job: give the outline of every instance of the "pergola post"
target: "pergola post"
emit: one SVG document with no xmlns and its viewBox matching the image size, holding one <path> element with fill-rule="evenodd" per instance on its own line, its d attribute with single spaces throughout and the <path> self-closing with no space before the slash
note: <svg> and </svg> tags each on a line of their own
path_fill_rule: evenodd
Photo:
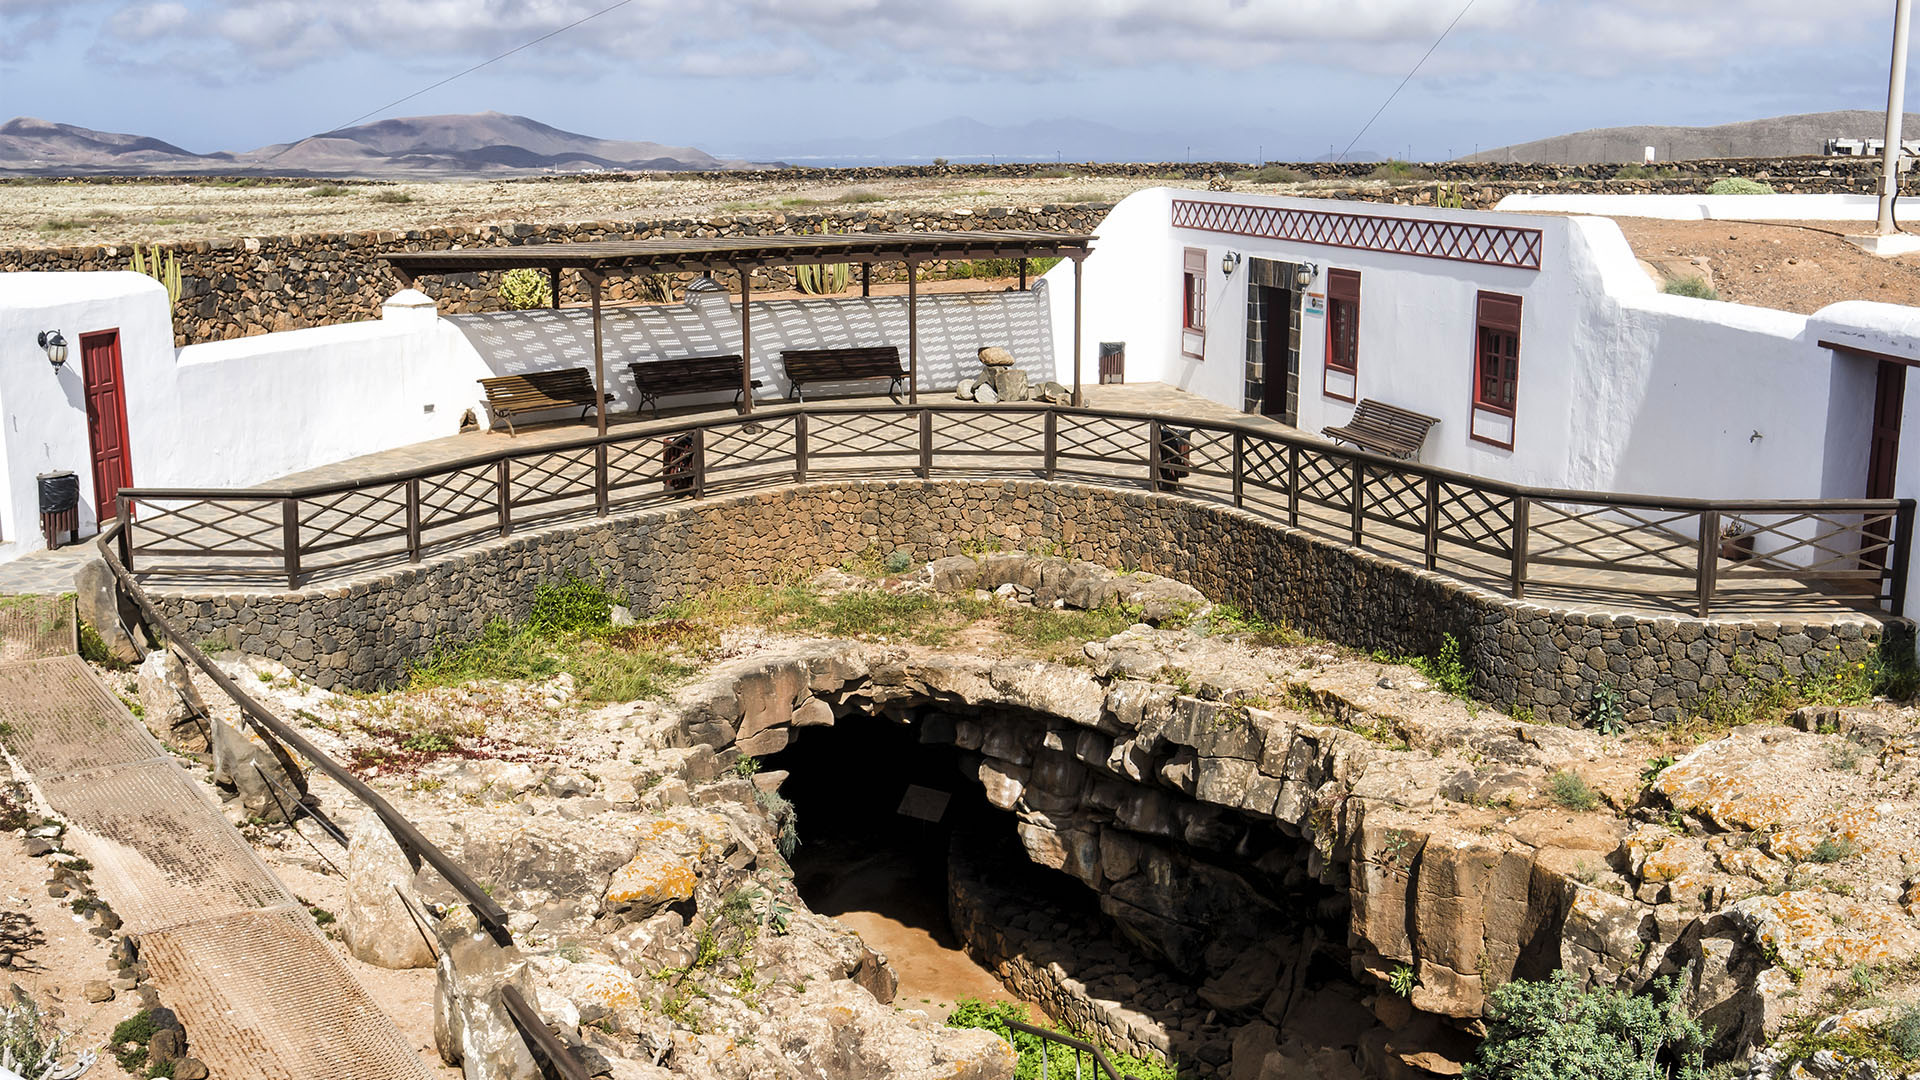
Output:
<svg viewBox="0 0 1920 1080">
<path fill-rule="evenodd" d="M 595 271 L 583 269 L 581 274 L 588 284 L 591 302 L 596 394 L 603 395 L 596 410 L 598 435 L 605 436 L 607 429 L 607 413 L 609 404 L 604 398 L 606 390 L 603 343 L 602 310 L 602 276 Z"/>
<path fill-rule="evenodd" d="M 909 404 L 917 404 L 918 372 L 919 348 L 918 343 L 917 300 L 917 263 L 910 258 L 906 261 L 908 276 L 909 357 Z"/>
<path fill-rule="evenodd" d="M 1072 255 L 1074 288 L 1073 331 L 1073 385 L 1072 402 L 1077 407 L 1084 406 L 1084 401 L 1081 386 L 1082 322 L 1083 290 L 1082 285 L 1083 257 L 1079 255 Z"/>
<path fill-rule="evenodd" d="M 866 297 L 870 296 L 871 283 L 871 262 L 863 262 L 861 265 L 861 277 L 862 297 Z"/>
<path fill-rule="evenodd" d="M 1023 292 L 1027 291 L 1028 285 L 1028 258 L 1022 257 L 1017 260 L 1018 264 L 1019 291 Z"/>
<path fill-rule="evenodd" d="M 750 267 L 743 268 L 736 264 L 734 268 L 741 278 L 741 331 L 742 335 L 741 350 L 741 412 L 750 414 L 754 407 L 752 390 L 751 291 Z"/>
<path fill-rule="evenodd" d="M 561 307 L 561 284 L 560 269 L 556 267 L 549 267 L 548 272 L 550 288 L 550 307 L 556 311 Z"/>
</svg>

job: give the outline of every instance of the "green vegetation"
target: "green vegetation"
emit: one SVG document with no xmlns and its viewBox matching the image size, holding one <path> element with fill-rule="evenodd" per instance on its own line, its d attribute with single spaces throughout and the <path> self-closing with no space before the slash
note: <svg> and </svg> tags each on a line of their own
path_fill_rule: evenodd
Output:
<svg viewBox="0 0 1920 1080">
<path fill-rule="evenodd" d="M 1442 208 L 1465 209 L 1465 196 L 1463 186 L 1458 183 L 1437 185 L 1435 193 L 1435 206 Z"/>
<path fill-rule="evenodd" d="M 1645 164 L 1636 163 L 1620 167 L 1613 175 L 1613 179 L 1625 180 L 1630 179 L 1674 179 L 1683 175 L 1680 169 L 1672 166 L 1656 167 Z"/>
<path fill-rule="evenodd" d="M 1490 997 L 1487 1035 L 1463 1074 L 1469 1080 L 1705 1080 L 1703 1054 L 1707 1040 L 1701 1028 L 1683 1012 L 1671 978 L 1655 981 L 1652 996 L 1635 996 L 1604 987 L 1583 991 L 1574 977 L 1562 970 L 1544 981 L 1514 980 L 1495 989 Z"/>
<path fill-rule="evenodd" d="M 1735 727 L 1758 723 L 1779 723 L 1802 705 L 1850 706 L 1867 704 L 1877 696 L 1899 701 L 1910 701 L 1920 689 L 1920 672 L 1910 646 L 1883 640 L 1868 659 L 1809 670 L 1799 677 L 1783 677 L 1768 683 L 1758 679 L 1752 663 L 1745 656 L 1736 656 L 1729 666 L 1736 677 L 1731 687 L 1726 679 L 1689 717 L 1668 729 L 1671 736 L 1701 742 Z"/>
<path fill-rule="evenodd" d="M 850 280 L 850 265 L 846 263 L 802 265 L 793 267 L 793 275 L 797 286 L 801 292 L 812 295 L 837 294 L 846 290 Z"/>
<path fill-rule="evenodd" d="M 1736 177 L 1729 177 L 1714 181 L 1707 189 L 1709 195 L 1736 195 L 1773 194 L 1774 190 L 1769 184 Z"/>
<path fill-rule="evenodd" d="M 1704 277 L 1697 275 L 1685 275 L 1668 280 L 1663 287 L 1663 292 L 1672 295 L 1708 300 L 1720 300 L 1718 292 L 1708 284 Z"/>
<path fill-rule="evenodd" d="M 115 671 L 131 670 L 131 666 L 115 658 L 111 653 L 99 632 L 90 623 L 81 620 L 78 630 L 78 645 L 80 654 L 83 659 Z"/>
<path fill-rule="evenodd" d="M 1285 166 L 1267 165 L 1258 168 L 1242 170 L 1232 174 L 1230 178 L 1236 181 L 1261 184 L 1292 184 L 1304 182 L 1308 179 L 1305 175 Z"/>
<path fill-rule="evenodd" d="M 1086 1042 L 1098 1044 L 1098 1040 L 1054 1025 L 1036 1024 L 1030 1019 L 1026 1004 L 1010 1002 L 987 1003 L 975 998 L 961 998 L 945 1023 L 948 1027 L 991 1031 L 1009 1043 L 1016 1053 L 1015 1080 L 1036 1080 L 1043 1075 L 1062 1077 L 1075 1075 L 1076 1066 L 1085 1062 L 1084 1053 L 1076 1063 L 1074 1052 L 1067 1047 L 1024 1032 L 1017 1032 L 1008 1027 L 1009 1021 L 1047 1028 Z M 1119 1073 L 1142 1080 L 1177 1080 L 1177 1066 L 1157 1059 L 1136 1057 L 1106 1048 L 1105 1053 Z"/>
<path fill-rule="evenodd" d="M 996 279 L 1017 277 L 1019 273 L 1018 260 L 1010 258 L 988 258 L 972 260 L 958 260 L 947 263 L 945 271 L 940 274 L 930 275 L 929 279 L 963 280 L 968 279 Z M 1060 259 L 1056 257 L 1042 257 L 1028 260 L 1028 273 L 1030 278 L 1037 278 L 1059 263 Z"/>
<path fill-rule="evenodd" d="M 306 194 L 311 197 L 318 198 L 334 198 L 349 194 L 351 189 L 345 186 L 330 184 L 323 184 L 308 188 Z"/>
<path fill-rule="evenodd" d="M 171 304 L 177 303 L 181 294 L 181 275 L 176 252 L 168 252 L 163 266 L 159 247 L 155 244 L 144 257 L 140 245 L 134 244 L 129 268 L 133 271 L 153 278 L 165 287 Z"/>
<path fill-rule="evenodd" d="M 553 299 L 550 277 L 540 270 L 531 268 L 518 268 L 506 272 L 502 277 L 499 288 L 499 296 L 507 310 L 532 310 L 549 306 Z"/>
<path fill-rule="evenodd" d="M 790 859 L 800 843 L 797 827 L 797 810 L 789 800 L 773 791 L 755 790 L 756 802 L 772 817 L 776 832 L 776 846 L 784 859 Z"/>
<path fill-rule="evenodd" d="M 1796 1032 L 1781 1039 L 1775 1046 L 1786 1055 L 1781 1065 L 1806 1061 L 1822 1051 L 1831 1052 L 1845 1064 L 1867 1061 L 1876 1062 L 1880 1075 L 1903 1075 L 1920 1066 L 1920 1006 L 1910 1004 L 1895 1011 L 1885 1020 L 1871 1027 L 1815 1034 L 1809 1023 Z M 1864 981 L 1856 971 L 1856 996 L 1872 992 L 1857 989 Z M 1828 1010 L 1820 1010 L 1809 1015 L 1825 1015 Z"/>
<path fill-rule="evenodd" d="M 1553 802 L 1565 809 L 1581 812 L 1592 811 L 1599 808 L 1600 800 L 1585 780 L 1576 773 L 1560 769 L 1548 776 L 1548 793 Z"/>
<path fill-rule="evenodd" d="M 144 1009 L 116 1025 L 109 1038 L 108 1047 L 122 1069 L 133 1076 L 145 1075 L 148 1058 L 148 1044 L 159 1029 L 154 1022 L 150 1011 Z"/>
<path fill-rule="evenodd" d="M 733 763 L 732 771 L 738 778 L 749 778 L 759 773 L 763 765 L 757 757 L 743 755 Z"/>
<path fill-rule="evenodd" d="M 1389 975 L 1388 980 L 1388 987 L 1395 994 L 1403 998 L 1409 997 L 1417 985 L 1417 981 L 1414 971 L 1406 965 L 1396 965 Z"/>
<path fill-rule="evenodd" d="M 1429 169 L 1396 159 L 1389 159 L 1376 167 L 1371 173 L 1369 178 L 1396 182 L 1421 181 L 1432 179 L 1434 174 Z"/>
<path fill-rule="evenodd" d="M 1626 732 L 1625 703 L 1620 691 L 1610 683 L 1598 683 L 1589 696 L 1586 720 L 1588 725 L 1596 729 L 1604 736 L 1616 736 Z"/>
<path fill-rule="evenodd" d="M 21 1076 L 32 1078 L 52 1070 L 65 1044 L 65 1038 L 40 1011 L 37 1005 L 16 986 L 9 1004 L 0 1007 L 0 1060 Z"/>
<path fill-rule="evenodd" d="M 405 191 L 389 188 L 385 188 L 374 193 L 371 197 L 372 202 L 384 204 L 408 204 L 414 202 L 414 197 Z"/>
<path fill-rule="evenodd" d="M 829 199 L 819 199 L 808 197 L 797 197 L 780 200 L 780 206 L 788 208 L 797 208 L 834 205 L 852 205 L 876 203 L 887 200 L 885 196 L 866 189 L 857 188 Z"/>
<path fill-rule="evenodd" d="M 1821 864 L 1832 864 L 1850 857 L 1856 853 L 1857 847 L 1852 841 L 1842 837 L 1827 837 L 1819 841 L 1808 854 L 1806 861 Z"/>
<path fill-rule="evenodd" d="M 1379 652 L 1374 653 L 1374 660 L 1384 663 L 1396 663 L 1413 668 L 1442 692 L 1464 699 L 1471 698 L 1472 673 L 1464 666 L 1460 642 L 1453 634 L 1443 634 L 1441 646 L 1434 656 L 1393 656 Z"/>
<path fill-rule="evenodd" d="M 1226 635 L 1246 635 L 1252 645 L 1274 647 L 1297 645 L 1306 642 L 1309 638 L 1284 623 L 1273 623 L 1256 614 L 1248 613 L 1236 606 L 1222 603 L 1214 605 L 1206 618 L 1212 633 Z"/>
</svg>

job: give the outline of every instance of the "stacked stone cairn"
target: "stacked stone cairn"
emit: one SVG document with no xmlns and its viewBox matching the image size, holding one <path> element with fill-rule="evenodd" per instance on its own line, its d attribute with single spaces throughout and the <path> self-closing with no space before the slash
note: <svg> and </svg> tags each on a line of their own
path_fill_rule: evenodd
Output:
<svg viewBox="0 0 1920 1080">
<path fill-rule="evenodd" d="M 978 349 L 982 370 L 980 377 L 962 380 L 956 388 L 956 398 L 987 404 L 1000 402 L 1034 400 L 1063 404 L 1070 400 L 1070 394 L 1060 383 L 1049 381 L 1035 385 L 1031 383 L 1027 372 L 1019 367 L 1010 351 L 997 345 Z"/>
</svg>

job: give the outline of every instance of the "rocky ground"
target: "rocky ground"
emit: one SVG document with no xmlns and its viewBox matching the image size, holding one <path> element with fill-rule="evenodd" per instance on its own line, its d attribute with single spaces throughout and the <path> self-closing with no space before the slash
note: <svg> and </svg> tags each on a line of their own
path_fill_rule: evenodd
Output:
<svg viewBox="0 0 1920 1080">
<path fill-rule="evenodd" d="M 1173 582 L 1042 557 L 1008 554 L 821 574 L 811 595 L 866 611 L 921 597 L 920 622 L 866 622 L 829 641 L 753 621 L 754 604 L 698 606 L 669 628 L 641 625 L 620 641 L 672 637 L 691 671 L 663 698 L 597 701 L 567 672 L 529 681 L 480 680 L 378 695 L 337 695 L 300 684 L 270 660 L 227 656 L 227 669 L 330 753 L 351 763 L 513 911 L 514 947 L 483 947 L 445 884 L 412 870 L 344 793 L 316 777 L 311 793 L 354 843 L 346 852 L 314 827 L 251 826 L 254 837 L 302 896 L 337 919 L 345 949 L 394 980 L 375 995 L 470 1077 L 513 1074 L 520 1046 L 471 973 L 515 983 L 598 1071 L 611 1076 L 1007 1076 L 1006 1046 L 894 1001 L 898 975 L 869 943 L 808 909 L 793 887 L 780 775 L 743 765 L 848 714 L 888 715 L 974 762 L 988 801 L 1018 815 L 1028 858 L 1085 881 L 1125 937 L 1183 979 L 1149 984 L 1117 955 L 1092 979 L 982 956 L 1023 990 L 1111 1042 L 1171 1050 L 1187 1069 L 1246 1080 L 1270 1076 L 1449 1076 L 1469 1057 L 1493 988 L 1567 968 L 1589 985 L 1640 991 L 1667 975 L 1714 1036 L 1715 1056 L 1769 1070 L 1791 1053 L 1818 1077 L 1852 1075 L 1837 1052 L 1899 1060 L 1891 1032 L 1920 993 L 1920 715 L 1901 706 L 1811 707 L 1739 727 L 1607 732 L 1530 724 L 1449 695 L 1445 665 L 1414 667 L 1309 640 L 1215 607 Z M 1243 949 L 1209 948 L 1194 895 L 1269 912 Z M 1202 866 L 1254 862 L 1231 884 Z M 203 684 L 216 718 L 232 712 Z M 431 946 L 415 920 L 438 922 Z"/>
<path fill-rule="evenodd" d="M 1843 239 L 1847 234 L 1868 231 L 1870 223 L 1705 221 L 1669 221 L 1623 217 L 1615 219 L 1638 257 L 1652 266 L 1659 280 L 1698 275 L 1717 291 L 1722 300 L 1808 314 L 1830 304 L 1848 300 L 1866 300 L 1905 305 L 1920 304 L 1920 257 L 1884 258 L 1868 254 Z"/>
</svg>

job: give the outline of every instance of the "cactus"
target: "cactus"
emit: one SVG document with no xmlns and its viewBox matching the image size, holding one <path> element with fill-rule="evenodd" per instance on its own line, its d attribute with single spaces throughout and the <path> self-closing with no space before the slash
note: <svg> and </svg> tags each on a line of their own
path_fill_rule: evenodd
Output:
<svg viewBox="0 0 1920 1080">
<path fill-rule="evenodd" d="M 848 286 L 850 278 L 850 266 L 846 263 L 802 265 L 794 267 L 795 282 L 801 291 L 810 294 L 842 293 Z"/>
<path fill-rule="evenodd" d="M 547 307 L 553 299 L 550 279 L 544 271 L 530 268 L 518 268 L 503 275 L 498 292 L 506 310 L 528 310 Z"/>
<path fill-rule="evenodd" d="M 159 245 L 153 246 L 149 255 L 144 256 L 139 245 L 135 244 L 132 249 L 130 270 L 154 278 L 164 286 L 169 298 L 170 305 L 178 303 L 182 291 L 181 276 L 177 255 L 169 251 L 163 266 Z"/>
<path fill-rule="evenodd" d="M 1443 208 L 1464 209 L 1464 191 L 1459 183 L 1437 185 L 1435 192 L 1435 205 Z"/>
</svg>

